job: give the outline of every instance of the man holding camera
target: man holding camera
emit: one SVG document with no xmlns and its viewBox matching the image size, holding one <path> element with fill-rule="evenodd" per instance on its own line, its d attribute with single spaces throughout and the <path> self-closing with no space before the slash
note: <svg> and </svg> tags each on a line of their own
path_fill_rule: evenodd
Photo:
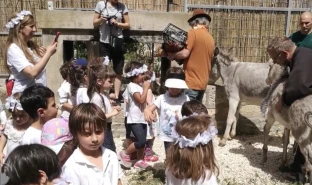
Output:
<svg viewBox="0 0 312 185">
<path fill-rule="evenodd" d="M 107 0 L 103 1 L 99 1 L 96 6 L 95 11 L 93 22 L 94 27 L 99 27 L 100 38 L 100 42 L 99 51 L 100 57 L 103 57 L 104 64 L 108 65 L 111 59 L 113 63 L 113 68 L 116 74 L 114 85 L 115 94 L 117 99 L 119 99 L 119 95 L 121 86 L 121 80 L 123 72 L 124 62 L 123 34 L 123 29 L 130 29 L 130 22 L 127 7 L 122 3 L 118 2 L 118 0 Z"/>
</svg>

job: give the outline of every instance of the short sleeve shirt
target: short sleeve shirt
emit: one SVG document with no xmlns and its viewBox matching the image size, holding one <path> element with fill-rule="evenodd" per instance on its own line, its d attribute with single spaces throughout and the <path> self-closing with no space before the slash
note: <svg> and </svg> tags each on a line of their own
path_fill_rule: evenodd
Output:
<svg viewBox="0 0 312 185">
<path fill-rule="evenodd" d="M 30 126 L 24 133 L 24 134 L 21 139 L 20 144 L 23 145 L 36 144 L 40 144 L 41 142 L 41 130 L 39 130 Z"/>
<path fill-rule="evenodd" d="M 312 33 L 311 33 L 307 35 L 302 34 L 300 31 L 298 31 L 294 33 L 290 36 L 290 39 L 299 47 L 304 47 L 312 49 Z"/>
<path fill-rule="evenodd" d="M 96 6 L 95 11 L 95 12 L 100 14 L 101 16 L 106 17 L 115 16 L 117 21 L 122 23 L 123 15 L 129 12 L 128 11 L 127 6 L 122 3 L 118 2 L 119 3 L 115 6 L 111 7 L 106 7 L 107 3 L 106 5 L 105 1 L 99 1 Z M 109 39 L 111 34 L 120 38 L 123 38 L 123 33 L 121 28 L 117 28 L 116 26 L 111 26 L 107 23 L 109 22 L 104 22 L 104 23 L 100 25 L 99 29 L 100 35 L 100 42 L 105 43 L 109 43 Z"/>
<path fill-rule="evenodd" d="M 18 92 L 23 92 L 26 88 L 35 84 L 36 83 L 46 86 L 46 69 L 45 69 L 34 79 L 32 79 L 28 77 L 22 72 L 25 68 L 29 66 L 33 67 L 34 66 L 26 57 L 24 53 L 19 46 L 18 46 L 14 43 L 12 43 L 9 47 L 7 53 L 7 64 L 11 73 L 14 75 L 15 80 L 12 92 L 12 94 L 14 94 Z M 33 51 L 29 49 L 29 52 L 33 55 L 34 59 L 38 62 L 40 59 L 39 57 L 35 55 Z"/>
<path fill-rule="evenodd" d="M 90 102 L 95 104 L 100 107 L 100 108 L 104 110 L 105 114 L 112 112 L 112 108 L 108 95 L 95 93 L 92 98 Z M 107 122 L 112 122 L 112 117 L 111 117 L 107 119 Z M 105 105 L 104 107 L 103 102 L 103 100 Z M 101 97 L 102 95 L 102 99 Z"/>
<path fill-rule="evenodd" d="M 146 103 L 142 104 L 135 102 L 133 95 L 136 93 L 140 93 L 141 94 L 143 93 L 143 89 L 140 85 L 130 82 L 127 87 L 129 95 L 128 96 L 129 107 L 127 117 L 127 124 L 136 123 L 146 123 L 144 117 L 144 112 L 145 104 Z"/>
</svg>

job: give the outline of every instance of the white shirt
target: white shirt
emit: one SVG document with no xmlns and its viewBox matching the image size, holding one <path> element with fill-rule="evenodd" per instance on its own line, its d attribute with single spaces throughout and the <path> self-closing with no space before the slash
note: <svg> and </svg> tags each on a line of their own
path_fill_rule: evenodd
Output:
<svg viewBox="0 0 312 185">
<path fill-rule="evenodd" d="M 159 125 L 160 129 L 159 132 L 159 138 L 163 141 L 169 142 L 173 142 L 174 140 L 170 137 L 172 128 L 175 125 L 171 125 L 170 120 L 176 119 L 172 116 L 177 114 L 179 116 L 177 117 L 182 117 L 181 114 L 181 109 L 184 102 L 189 101 L 189 97 L 186 95 L 182 93 L 180 96 L 176 97 L 170 97 L 167 91 L 165 94 L 158 96 L 154 103 L 154 104 L 160 111 Z M 171 113 L 172 114 L 171 116 L 167 113 Z"/>
<path fill-rule="evenodd" d="M 112 112 L 112 108 L 109 98 L 107 94 L 102 94 L 94 93 L 94 94 L 90 102 L 95 104 L 100 107 L 100 108 L 104 110 L 105 114 Z M 111 117 L 107 119 L 108 124 L 109 123 L 112 122 L 112 117 Z M 104 105 L 103 105 L 103 100 L 104 100 L 105 107 Z M 103 98 L 103 99 L 102 101 L 101 95 Z"/>
<path fill-rule="evenodd" d="M 128 90 L 129 106 L 127 117 L 127 124 L 136 123 L 142 123 L 146 124 L 146 122 L 144 118 L 144 115 L 145 103 L 142 104 L 135 102 L 133 95 L 136 93 L 138 93 L 142 94 L 143 92 L 143 88 L 139 85 L 135 83 L 130 82 L 127 87 Z"/>
<path fill-rule="evenodd" d="M 57 92 L 58 92 L 59 97 L 59 101 L 61 105 L 65 103 L 68 103 L 72 105 L 71 97 L 71 93 L 70 90 L 71 86 L 69 82 L 65 80 L 64 80 Z M 70 114 L 71 113 L 67 111 L 62 108 L 61 109 L 62 112 L 60 116 L 63 118 L 68 119 Z"/>
<path fill-rule="evenodd" d="M 12 92 L 13 95 L 17 92 L 23 92 L 25 88 L 26 88 L 37 83 L 46 86 L 46 69 L 42 69 L 44 70 L 37 76 L 35 80 L 32 79 L 28 77 L 22 72 L 25 68 L 29 66 L 33 67 L 34 65 L 28 60 L 23 52 L 16 44 L 12 43 L 9 47 L 7 53 L 7 63 L 9 68 L 11 72 L 14 76 L 15 80 Z M 33 56 L 36 62 L 39 62 L 40 58 L 34 54 L 34 52 L 29 49 L 30 52 Z"/>
<path fill-rule="evenodd" d="M 73 185 L 117 185 L 119 180 L 123 175 L 116 153 L 115 153 L 108 149 L 101 147 L 102 153 L 103 167 L 103 171 L 88 161 L 79 148 L 77 148 L 63 166 L 62 171 L 61 178 L 67 182 Z"/>
<path fill-rule="evenodd" d="M 102 16 L 106 17 L 110 16 L 114 16 L 118 17 L 115 19 L 119 22 L 122 22 L 123 16 L 124 14 L 128 13 L 128 10 L 125 4 L 118 2 L 118 4 L 116 8 L 114 7 L 107 7 L 106 9 L 105 2 L 106 1 L 99 1 L 96 6 L 95 11 L 95 12 L 100 14 Z M 113 33 L 111 34 L 120 38 L 123 38 L 123 34 L 122 29 L 115 26 L 108 26 L 110 25 L 106 23 L 108 22 L 104 22 L 104 23 L 100 25 L 99 29 L 100 35 L 100 42 L 105 43 L 109 43 L 110 33 Z"/>
<path fill-rule="evenodd" d="M 78 89 L 76 93 L 76 101 L 75 101 L 77 106 L 81 104 L 81 103 L 85 103 L 89 102 L 89 99 L 88 96 L 84 96 L 87 95 L 87 88 L 85 87 L 82 87 L 78 88 Z M 88 99 L 86 99 L 87 97 Z"/>
<path fill-rule="evenodd" d="M 127 87 L 124 91 L 124 93 L 122 95 L 124 99 L 124 115 L 126 118 L 129 110 L 129 102 L 128 104 L 129 98 L 129 93 L 127 89 Z"/>
<path fill-rule="evenodd" d="M 24 132 L 24 134 L 21 139 L 20 144 L 23 145 L 36 144 L 40 144 L 41 142 L 41 130 L 39 130 L 31 126 Z"/>
<path fill-rule="evenodd" d="M 4 135 L 6 135 L 7 139 L 7 145 L 6 143 L 7 148 L 7 152 L 6 156 L 8 156 L 16 147 L 20 145 L 20 141 L 22 137 L 24 134 L 25 130 L 17 130 L 13 125 L 13 120 L 8 120 L 6 124 L 6 126 L 4 131 Z"/>
<path fill-rule="evenodd" d="M 174 176 L 167 168 L 165 173 L 166 175 L 166 185 L 218 185 L 217 180 L 215 175 L 211 175 L 210 179 L 208 179 L 209 177 L 210 172 L 208 171 L 207 171 L 205 179 L 201 178 L 197 181 L 195 182 L 190 179 L 179 179 Z"/>
</svg>

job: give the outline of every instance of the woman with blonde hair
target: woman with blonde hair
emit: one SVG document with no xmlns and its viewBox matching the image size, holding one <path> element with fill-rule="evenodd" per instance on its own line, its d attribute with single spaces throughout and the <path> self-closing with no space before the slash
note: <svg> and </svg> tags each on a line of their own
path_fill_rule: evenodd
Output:
<svg viewBox="0 0 312 185">
<path fill-rule="evenodd" d="M 39 47 L 36 43 L 31 40 L 33 36 L 36 31 L 36 23 L 33 16 L 30 11 L 23 11 L 16 13 L 10 18 L 8 23 L 6 24 L 6 28 L 9 33 L 6 44 L 6 53 L 5 57 L 7 68 L 14 76 L 15 80 L 12 92 L 12 94 L 19 92 L 22 92 L 25 88 L 37 83 L 41 84 L 46 86 L 46 70 L 45 68 L 50 58 L 56 51 L 57 43 L 54 43 L 46 49 L 43 47 Z"/>
</svg>

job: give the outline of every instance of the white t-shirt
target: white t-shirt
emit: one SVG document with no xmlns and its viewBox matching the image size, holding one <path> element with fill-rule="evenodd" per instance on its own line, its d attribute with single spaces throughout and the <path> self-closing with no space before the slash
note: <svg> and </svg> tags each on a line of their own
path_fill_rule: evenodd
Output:
<svg viewBox="0 0 312 185">
<path fill-rule="evenodd" d="M 60 105 L 61 104 L 68 103 L 72 105 L 71 97 L 71 93 L 70 90 L 71 86 L 69 82 L 65 80 L 64 81 L 61 85 L 57 92 L 58 92 L 59 98 Z M 63 118 L 68 119 L 70 114 L 71 113 L 67 111 L 62 108 L 61 111 L 62 111 L 61 116 Z"/>
<path fill-rule="evenodd" d="M 144 118 L 144 115 L 145 103 L 141 104 L 134 101 L 133 95 L 136 93 L 138 93 L 142 94 L 143 92 L 143 88 L 139 85 L 135 83 L 130 82 L 127 87 L 129 95 L 128 97 L 129 103 L 129 107 L 127 117 L 127 124 L 136 123 L 142 123 L 146 124 L 146 122 Z"/>
<path fill-rule="evenodd" d="M 190 179 L 179 179 L 174 176 L 167 168 L 165 173 L 166 175 L 166 185 L 218 185 L 217 180 L 215 175 L 211 175 L 210 179 L 208 179 L 209 177 L 210 172 L 208 171 L 207 171 L 205 179 L 201 178 L 196 182 L 195 182 Z"/>
<path fill-rule="evenodd" d="M 87 93 L 87 88 L 85 87 L 82 87 L 78 88 L 78 89 L 76 93 L 76 99 L 75 103 L 76 101 L 76 106 L 80 105 L 81 103 L 85 103 L 89 102 L 89 99 L 87 95 L 86 97 Z"/>
<path fill-rule="evenodd" d="M 115 153 L 108 149 L 101 147 L 102 152 L 103 170 L 97 167 L 88 161 L 79 148 L 77 148 L 63 166 L 62 171 L 61 178 L 67 182 L 73 185 L 117 185 L 119 180 L 123 175 L 116 153 Z"/>
<path fill-rule="evenodd" d="M 129 93 L 127 89 L 127 87 L 122 95 L 124 99 L 124 115 L 126 118 L 129 110 L 129 105 L 128 100 L 129 102 Z"/>
<path fill-rule="evenodd" d="M 100 93 L 102 94 L 95 93 L 92 98 L 90 102 L 95 104 L 99 106 L 100 108 L 104 110 L 105 114 L 112 112 L 112 108 L 109 98 L 107 94 L 104 94 Z M 107 119 L 107 123 L 112 122 L 112 117 L 111 117 Z M 103 97 L 105 105 L 105 106 L 104 108 L 103 102 L 101 96 Z"/>
<path fill-rule="evenodd" d="M 95 11 L 95 12 L 101 14 L 99 15 L 106 17 L 111 16 L 115 16 L 118 18 L 116 19 L 118 22 L 122 22 L 123 16 L 124 14 L 128 13 L 128 10 L 126 6 L 122 3 L 118 2 L 117 8 L 113 7 L 107 7 L 106 9 L 105 2 L 106 1 L 99 1 L 96 6 Z M 102 23 L 99 28 L 100 36 L 100 42 L 105 43 L 109 43 L 110 33 L 111 31 L 112 35 L 116 36 L 120 38 L 123 38 L 123 33 L 121 28 L 117 28 L 116 26 L 108 26 L 110 25 L 106 22 Z"/>
<path fill-rule="evenodd" d="M 175 120 L 176 115 L 178 115 L 178 117 L 182 117 L 181 114 L 181 109 L 184 102 L 189 101 L 189 97 L 187 95 L 183 94 L 177 97 L 170 97 L 167 91 L 165 94 L 158 96 L 154 103 L 155 106 L 160 110 L 159 127 L 160 127 L 159 132 L 159 138 L 163 141 L 169 142 L 173 142 L 174 140 L 170 137 L 172 128 L 174 126 L 171 122 L 171 120 Z"/>
<path fill-rule="evenodd" d="M 41 142 L 41 130 L 39 130 L 31 126 L 24 132 L 24 134 L 21 139 L 20 144 L 23 145 L 36 144 L 40 144 Z"/>
<path fill-rule="evenodd" d="M 28 77 L 22 72 L 27 66 L 33 66 L 31 67 L 35 66 L 28 60 L 23 52 L 16 44 L 12 43 L 9 47 L 7 53 L 7 62 L 9 69 L 14 76 L 15 80 L 13 88 L 12 93 L 13 94 L 17 92 L 22 92 L 28 87 L 35 84 L 35 83 L 40 84 L 46 86 L 46 69 L 45 69 L 37 76 L 35 80 L 32 79 Z M 36 62 L 39 62 L 40 58 L 34 54 L 34 52 L 29 49 L 30 52 L 33 56 Z"/>
</svg>

